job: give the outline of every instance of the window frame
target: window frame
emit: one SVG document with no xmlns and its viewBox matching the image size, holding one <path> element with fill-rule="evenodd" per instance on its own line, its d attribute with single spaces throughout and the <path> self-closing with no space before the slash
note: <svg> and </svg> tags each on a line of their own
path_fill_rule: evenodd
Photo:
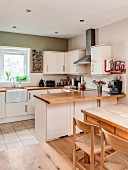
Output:
<svg viewBox="0 0 128 170">
<path fill-rule="evenodd" d="M 24 54 L 25 58 L 26 58 L 25 61 L 25 65 L 24 69 L 26 68 L 26 71 L 24 70 L 26 73 L 26 74 L 28 78 L 26 82 L 25 80 L 25 83 L 29 83 L 30 81 L 30 50 L 32 49 L 28 48 L 20 47 L 4 46 L 0 46 L 0 83 L 3 83 L 8 81 L 4 80 L 4 56 L 5 52 L 7 54 L 12 54 L 10 53 L 15 54 Z M 18 49 L 19 51 L 19 52 L 17 51 Z M 12 52 L 10 51 L 13 50 Z"/>
</svg>

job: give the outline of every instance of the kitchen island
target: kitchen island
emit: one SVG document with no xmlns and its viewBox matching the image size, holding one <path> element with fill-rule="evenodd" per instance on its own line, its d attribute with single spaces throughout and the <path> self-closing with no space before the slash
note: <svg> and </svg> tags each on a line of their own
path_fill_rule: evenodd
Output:
<svg viewBox="0 0 128 170">
<path fill-rule="evenodd" d="M 86 91 L 70 92 L 56 93 L 52 94 L 48 94 L 34 95 L 35 99 L 35 129 L 36 137 L 39 142 L 51 140 L 67 135 L 71 135 L 73 131 L 72 126 L 73 128 L 73 116 L 74 116 L 83 121 L 84 120 L 84 116 L 81 112 L 81 110 L 98 106 L 107 106 L 115 104 L 117 104 L 117 99 L 123 97 L 125 97 L 125 94 L 109 95 L 108 96 L 107 92 L 102 92 L 102 94 L 98 96 L 97 90 L 92 90 L 94 91 Z"/>
</svg>

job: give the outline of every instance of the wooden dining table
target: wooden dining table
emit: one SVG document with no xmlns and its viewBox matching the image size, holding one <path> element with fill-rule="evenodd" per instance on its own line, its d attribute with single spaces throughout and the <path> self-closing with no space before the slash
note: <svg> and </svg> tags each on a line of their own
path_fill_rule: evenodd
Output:
<svg viewBox="0 0 128 170">
<path fill-rule="evenodd" d="M 118 105 L 114 105 L 105 107 L 97 107 L 86 109 L 81 110 L 82 113 L 84 113 L 84 121 L 87 121 L 94 124 L 98 125 L 98 126 L 107 130 L 127 140 L 128 140 L 128 105 L 120 104 L 116 104 Z"/>
</svg>

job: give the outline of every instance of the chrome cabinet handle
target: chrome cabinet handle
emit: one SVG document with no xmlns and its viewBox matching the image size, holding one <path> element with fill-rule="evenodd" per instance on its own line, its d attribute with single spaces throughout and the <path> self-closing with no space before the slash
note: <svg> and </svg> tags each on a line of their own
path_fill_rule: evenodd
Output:
<svg viewBox="0 0 128 170">
<path fill-rule="evenodd" d="M 47 66 L 47 73 L 48 71 L 48 64 Z"/>
<path fill-rule="evenodd" d="M 25 112 L 27 112 L 27 105 L 25 105 Z"/>
<path fill-rule="evenodd" d="M 65 70 L 65 66 L 63 66 L 63 73 Z"/>
<path fill-rule="evenodd" d="M 31 93 L 29 93 L 29 101 L 31 98 Z"/>
</svg>

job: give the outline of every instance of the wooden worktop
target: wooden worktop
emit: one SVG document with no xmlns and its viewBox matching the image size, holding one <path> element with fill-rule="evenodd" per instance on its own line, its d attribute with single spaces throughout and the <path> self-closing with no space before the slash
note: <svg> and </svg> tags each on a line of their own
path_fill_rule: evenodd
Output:
<svg viewBox="0 0 128 170">
<path fill-rule="evenodd" d="M 77 102 L 89 100 L 94 100 L 108 98 L 118 98 L 127 96 L 124 94 L 110 95 L 106 93 L 108 92 L 102 92 L 102 93 L 99 97 L 97 91 L 98 90 L 92 90 L 94 91 L 89 91 L 73 92 L 65 92 L 61 93 L 47 94 L 34 95 L 34 97 L 35 97 L 49 104 L 57 104 L 62 103 Z"/>
<path fill-rule="evenodd" d="M 6 92 L 6 89 L 4 88 L 0 88 L 0 92 Z"/>
<path fill-rule="evenodd" d="M 29 90 L 42 90 L 55 89 L 62 89 L 64 87 L 57 87 L 59 86 L 53 87 L 45 87 L 31 86 L 27 86 L 29 87 L 24 87 L 24 89 Z"/>
<path fill-rule="evenodd" d="M 29 91 L 30 90 L 42 90 L 55 89 L 61 89 L 64 87 L 56 87 L 58 86 L 54 87 L 45 87 L 31 86 L 28 86 L 24 87 L 14 87 L 16 88 L 12 87 L 2 87 L 0 88 L 0 92 L 6 92 L 7 90 L 20 89 L 25 89 Z"/>
</svg>

